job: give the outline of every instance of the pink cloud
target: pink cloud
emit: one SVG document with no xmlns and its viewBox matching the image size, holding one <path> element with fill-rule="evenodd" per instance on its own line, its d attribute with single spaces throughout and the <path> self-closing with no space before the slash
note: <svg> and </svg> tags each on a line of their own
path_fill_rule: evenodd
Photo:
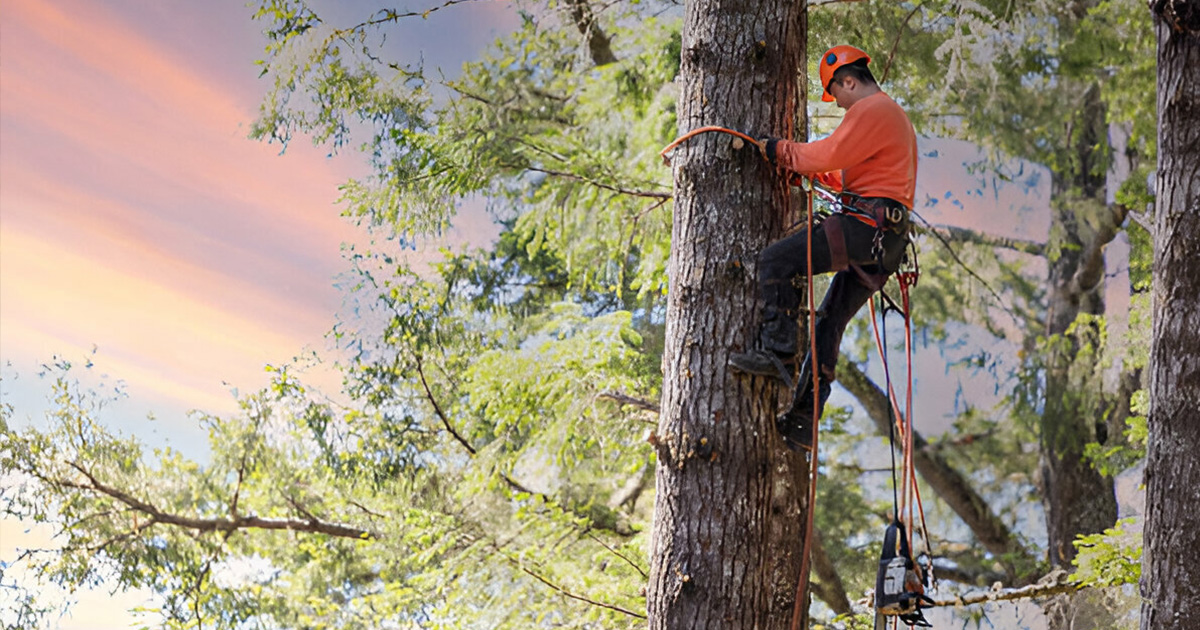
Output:
<svg viewBox="0 0 1200 630">
<path fill-rule="evenodd" d="M 0 85 L 4 140 L 0 145 L 0 238 L 3 242 L 3 291 L 0 345 L 6 360 L 47 360 L 52 353 L 99 345 L 110 362 L 151 390 L 189 406 L 227 400 L 225 381 L 251 388 L 264 381 L 262 364 L 284 362 L 307 346 L 320 348 L 341 301 L 332 277 L 343 269 L 339 243 L 357 236 L 336 211 L 337 186 L 361 165 L 352 159 L 328 160 L 320 149 L 300 146 L 281 158 L 275 148 L 244 138 L 256 107 L 201 69 L 205 60 L 177 58 L 173 51 L 139 34 L 98 3 L 70 3 L 65 10 L 55 3 L 21 0 L 5 4 Z"/>
<path fill-rule="evenodd" d="M 3 302 L 0 346 L 6 359 L 46 360 L 51 353 L 101 346 L 102 358 L 119 367 L 137 395 L 133 374 L 156 393 L 195 405 L 226 400 L 224 380 L 248 389 L 264 381 L 262 364 L 286 361 L 305 346 L 321 348 L 343 298 L 333 286 L 334 276 L 345 269 L 339 244 L 364 238 L 337 215 L 338 185 L 366 169 L 356 155 L 330 161 L 325 150 L 298 141 L 281 157 L 277 146 L 246 140 L 248 125 L 257 112 L 257 95 L 244 80 L 261 45 L 247 26 L 241 40 L 210 32 L 216 24 L 248 24 L 248 10 L 211 7 L 154 13 L 136 3 L 27 0 L 12 0 L 4 6 L 0 100 L 4 141 L 0 146 L 0 237 L 3 241 Z M 481 3 L 471 10 L 412 25 L 426 39 L 443 32 L 468 33 L 475 48 L 516 19 L 506 3 Z M 496 232 L 475 202 L 468 204 L 449 238 L 483 241 Z M 204 33 L 193 33 L 180 24 L 188 10 L 203 17 Z M 435 257 L 437 244 L 404 255 L 415 262 Z M 244 56 L 230 52 L 234 46 L 245 46 Z"/>
</svg>

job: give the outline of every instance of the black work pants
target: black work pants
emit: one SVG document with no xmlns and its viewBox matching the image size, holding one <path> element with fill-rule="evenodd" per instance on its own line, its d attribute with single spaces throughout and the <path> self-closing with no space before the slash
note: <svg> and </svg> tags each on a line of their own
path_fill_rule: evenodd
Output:
<svg viewBox="0 0 1200 630">
<path fill-rule="evenodd" d="M 814 275 L 836 271 L 817 315 L 814 335 L 817 353 L 816 362 L 823 374 L 832 375 L 837 361 L 841 340 L 848 323 L 877 289 L 853 267 L 858 265 L 866 275 L 875 274 L 880 283 L 899 268 L 907 241 L 907 216 L 903 224 L 883 231 L 881 260 L 877 260 L 872 252 L 878 229 L 846 214 L 836 213 L 825 219 L 814 228 L 812 239 L 812 262 Z M 797 277 L 806 275 L 808 238 L 806 229 L 774 242 L 761 253 L 758 269 L 759 286 L 764 304 L 764 320 L 785 317 L 795 320 L 802 297 L 792 281 Z M 833 221 L 839 222 L 845 243 L 846 256 L 851 268 L 834 270 L 827 234 L 828 224 Z M 811 378 L 797 384 L 797 401 L 811 388 Z"/>
</svg>

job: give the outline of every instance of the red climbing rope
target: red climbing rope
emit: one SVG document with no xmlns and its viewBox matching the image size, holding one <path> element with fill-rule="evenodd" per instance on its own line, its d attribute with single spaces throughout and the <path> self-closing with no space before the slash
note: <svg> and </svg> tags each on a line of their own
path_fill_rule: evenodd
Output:
<svg viewBox="0 0 1200 630">
<path fill-rule="evenodd" d="M 899 435 L 902 452 L 901 475 L 902 492 L 894 507 L 896 518 L 911 525 L 906 529 L 910 548 L 915 548 L 912 542 L 913 524 L 918 517 L 927 557 L 931 557 L 929 536 L 925 514 L 916 475 L 914 456 L 915 450 L 913 420 L 913 389 L 911 307 L 909 289 L 917 284 L 919 270 L 896 273 L 901 296 L 901 312 L 904 321 L 906 360 L 906 388 L 905 411 L 901 413 L 897 396 L 888 377 L 886 398 L 895 418 L 895 428 Z M 886 348 L 881 338 L 874 302 L 869 300 L 870 313 L 877 347 L 885 374 L 889 369 Z M 921 567 L 929 572 L 928 577 L 931 584 L 936 584 L 932 575 L 932 562 Z"/>
</svg>

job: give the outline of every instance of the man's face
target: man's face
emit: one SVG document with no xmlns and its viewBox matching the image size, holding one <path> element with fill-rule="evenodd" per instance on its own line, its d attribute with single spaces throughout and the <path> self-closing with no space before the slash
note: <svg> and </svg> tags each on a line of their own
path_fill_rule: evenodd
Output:
<svg viewBox="0 0 1200 630">
<path fill-rule="evenodd" d="M 831 82 L 828 89 L 830 95 L 834 97 L 836 103 L 840 108 L 845 109 L 849 108 L 852 103 L 852 91 L 845 85 L 847 81 L 844 77 L 841 79 L 836 79 Z"/>
</svg>

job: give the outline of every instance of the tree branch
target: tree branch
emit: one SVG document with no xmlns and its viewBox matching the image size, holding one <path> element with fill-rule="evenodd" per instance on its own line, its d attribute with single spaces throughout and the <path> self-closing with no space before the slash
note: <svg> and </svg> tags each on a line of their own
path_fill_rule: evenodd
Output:
<svg viewBox="0 0 1200 630">
<path fill-rule="evenodd" d="M 458 433 L 450 423 L 447 417 L 436 400 L 428 383 L 424 372 L 421 357 L 419 353 L 414 355 L 416 360 L 416 368 L 427 399 L 437 415 L 446 429 L 472 456 L 476 454 L 476 451 L 464 437 Z"/>
<path fill-rule="evenodd" d="M 582 182 L 598 188 L 629 196 L 662 200 L 670 200 L 674 195 L 668 192 L 646 191 L 630 189 L 626 189 L 603 183 L 571 173 L 551 170 L 527 165 L 523 166 L 507 165 L 509 168 L 520 169 L 541 173 L 548 175 Z"/>
<path fill-rule="evenodd" d="M 851 603 L 846 593 L 844 585 L 823 544 L 820 531 L 814 530 L 814 537 L 812 549 L 812 560 L 817 579 L 812 585 L 814 593 L 838 615 L 852 613 Z"/>
<path fill-rule="evenodd" d="M 1079 293 L 1090 291 L 1099 284 L 1103 277 L 1105 269 L 1103 250 L 1120 233 L 1120 227 L 1125 221 L 1128 211 L 1122 204 L 1121 205 L 1105 206 L 1098 210 L 1099 218 L 1096 233 L 1086 246 L 1081 256 L 1079 266 L 1072 279 L 1071 291 Z"/>
<path fill-rule="evenodd" d="M 621 531 L 597 525 L 593 521 L 587 514 L 582 514 L 565 506 L 561 505 L 553 498 L 543 493 L 533 491 L 505 473 L 499 472 L 499 476 L 511 490 L 539 497 L 547 505 L 557 506 L 565 512 L 586 518 L 594 526 L 611 531 L 619 535 L 626 536 L 631 535 L 632 531 Z M 426 397 L 447 430 L 469 453 L 473 457 L 477 454 L 477 450 L 470 445 L 453 427 L 434 395 L 426 380 L 420 356 L 416 356 L 418 374 L 425 391 Z"/>
<path fill-rule="evenodd" d="M 868 0 L 818 0 L 813 2 L 809 2 L 807 6 L 810 8 L 830 5 L 842 3 L 847 3 L 863 2 Z"/>
<path fill-rule="evenodd" d="M 1128 211 L 1128 215 L 1136 223 L 1150 234 L 1152 239 L 1153 239 L 1155 232 L 1155 227 L 1153 223 L 1153 219 L 1151 211 L 1141 213 L 1132 211 Z"/>
<path fill-rule="evenodd" d="M 176 526 L 200 532 L 230 532 L 242 529 L 288 530 L 300 532 L 319 533 L 337 537 L 363 540 L 378 539 L 378 535 L 370 531 L 346 525 L 322 521 L 315 518 L 302 519 L 268 518 L 253 516 L 241 516 L 234 518 L 205 518 L 191 517 L 168 513 L 148 503 L 101 482 L 87 470 L 74 462 L 67 463 L 89 479 L 87 484 L 62 480 L 56 481 L 62 486 L 98 492 L 151 517 L 150 525 L 159 523 Z"/>
<path fill-rule="evenodd" d="M 616 549 L 606 543 L 589 531 L 587 534 L 590 538 L 599 544 L 611 553 L 622 560 L 637 571 L 641 575 L 643 579 L 648 579 L 648 574 L 638 565 L 631 559 Z"/>
<path fill-rule="evenodd" d="M 605 391 L 598 394 L 598 397 L 610 399 L 624 405 L 630 405 L 656 414 L 660 413 L 659 405 L 649 401 L 631 396 L 620 392 L 610 391 Z"/>
<path fill-rule="evenodd" d="M 608 505 L 610 509 L 616 510 L 628 505 L 632 506 L 645 489 L 654 476 L 654 465 L 645 465 L 638 472 L 627 479 L 620 489 L 611 496 Z"/>
<path fill-rule="evenodd" d="M 933 606 L 960 606 L 999 601 L 1009 601 L 1040 598 L 1077 591 L 1083 586 L 1079 583 L 1068 581 L 1066 572 L 1060 569 L 1044 577 L 1036 583 L 1016 588 L 1002 588 L 998 582 L 991 590 L 974 592 L 952 598 L 934 600 Z"/>
<path fill-rule="evenodd" d="M 402 13 L 392 9 L 386 9 L 376 12 L 374 17 L 359 24 L 339 32 L 351 32 L 363 30 L 367 27 L 376 26 L 391 22 L 394 22 L 404 18 L 415 17 L 428 18 L 429 15 L 440 10 L 459 4 L 479 1 L 477 0 L 446 0 L 443 4 L 421 11 L 411 11 Z"/>
<path fill-rule="evenodd" d="M 1037 583 L 1015 588 L 1004 588 L 998 581 L 991 589 L 969 593 L 951 598 L 936 599 L 928 606 L 939 607 L 956 607 L 1000 601 L 1011 601 L 1044 598 L 1080 590 L 1084 585 L 1067 580 L 1068 573 L 1064 570 L 1059 569 L 1041 578 Z M 857 605 L 874 610 L 874 594 L 869 592 L 867 597 L 857 601 Z"/>
<path fill-rule="evenodd" d="M 617 58 L 612 51 L 609 38 L 599 26 L 589 3 L 585 0 L 570 0 L 572 18 L 581 34 L 587 39 L 590 55 L 595 66 L 599 67 L 616 62 Z"/>
<path fill-rule="evenodd" d="M 921 8 L 921 3 L 917 3 L 898 27 L 896 36 L 888 56 L 887 61 L 880 79 L 880 83 L 885 81 L 892 65 L 899 43 L 903 34 L 904 29 L 912 18 Z"/>
<path fill-rule="evenodd" d="M 545 585 L 565 596 L 591 605 L 611 610 L 641 619 L 646 619 L 646 616 L 615 605 L 596 601 L 574 593 L 534 572 L 506 554 L 505 556 L 511 562 L 520 570 Z"/>
<path fill-rule="evenodd" d="M 1016 321 L 1020 322 L 1026 320 L 1012 310 L 996 291 L 981 277 L 962 260 L 950 245 L 949 241 L 940 234 L 936 229 L 917 213 L 914 210 L 911 214 L 919 219 L 925 225 L 929 232 L 935 236 L 943 245 L 954 261 L 962 268 L 973 278 L 982 284 L 992 295 L 1001 308 L 1006 312 Z"/>
<path fill-rule="evenodd" d="M 1037 256 L 1045 256 L 1045 245 L 1037 242 L 998 236 L 960 227 L 940 225 L 936 226 L 926 224 L 928 231 L 941 237 L 944 242 L 953 241 L 966 242 L 985 246 L 1002 248 Z"/>
</svg>

